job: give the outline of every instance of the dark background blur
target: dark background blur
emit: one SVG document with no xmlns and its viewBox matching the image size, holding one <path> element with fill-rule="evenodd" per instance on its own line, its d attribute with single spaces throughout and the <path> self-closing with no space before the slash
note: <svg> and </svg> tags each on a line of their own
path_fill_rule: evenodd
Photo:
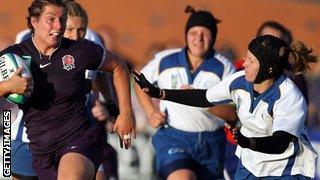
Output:
<svg viewBox="0 0 320 180">
<path fill-rule="evenodd" d="M 291 30 L 295 39 L 304 41 L 314 49 L 318 55 L 320 52 L 320 0 L 227 0 L 223 1 L 213 0 L 128 0 L 124 1 L 110 0 L 77 0 L 82 4 L 89 14 L 89 27 L 97 31 L 103 36 L 108 36 L 107 44 L 110 48 L 137 65 L 143 64 L 152 57 L 153 53 L 159 49 L 182 46 L 184 43 L 184 25 L 189 15 L 184 13 L 184 9 L 188 4 L 192 5 L 195 9 L 204 9 L 212 11 L 215 16 L 223 21 L 219 25 L 218 39 L 215 48 L 230 52 L 232 56 L 237 59 L 244 55 L 249 41 L 255 34 L 257 29 L 262 22 L 266 20 L 275 20 L 283 24 Z M 0 40 L 5 41 L 12 42 L 16 34 L 23 29 L 27 28 L 26 24 L 27 8 L 32 1 L 30 0 L 0 0 Z"/>
</svg>

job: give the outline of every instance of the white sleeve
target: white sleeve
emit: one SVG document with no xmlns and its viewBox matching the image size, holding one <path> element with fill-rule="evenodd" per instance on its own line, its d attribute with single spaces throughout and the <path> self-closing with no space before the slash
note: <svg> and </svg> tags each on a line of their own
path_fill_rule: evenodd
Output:
<svg viewBox="0 0 320 180">
<path fill-rule="evenodd" d="M 150 83 L 154 83 L 158 81 L 159 70 L 159 66 L 161 59 L 154 58 L 154 59 L 149 62 L 148 63 L 148 64 L 144 66 L 141 70 L 141 74 L 142 72 L 146 78 Z"/>
<path fill-rule="evenodd" d="M 230 86 L 233 81 L 240 76 L 241 76 L 245 73 L 242 71 L 235 73 L 223 80 L 219 82 L 219 83 L 207 90 L 206 95 L 207 100 L 213 104 L 223 104 L 230 103 L 232 100 L 230 89 Z"/>
<path fill-rule="evenodd" d="M 152 83 L 153 83 L 157 82 L 159 73 L 159 68 L 161 60 L 165 57 L 173 53 L 177 52 L 181 50 L 181 48 L 177 48 L 179 49 L 173 49 L 165 50 L 160 52 L 155 55 L 154 59 L 151 60 L 147 65 L 143 67 L 141 71 L 145 76 L 148 81 Z"/>
<path fill-rule="evenodd" d="M 285 92 L 281 92 L 281 96 L 283 96 L 274 104 L 273 113 L 273 132 L 280 131 L 285 131 L 289 133 L 298 137 L 299 137 L 303 129 L 306 117 L 307 107 L 306 103 L 301 93 L 295 88 L 293 89 L 291 88 L 290 92 L 286 90 Z M 283 88 L 283 89 L 288 88 L 288 86 L 284 87 Z"/>
</svg>

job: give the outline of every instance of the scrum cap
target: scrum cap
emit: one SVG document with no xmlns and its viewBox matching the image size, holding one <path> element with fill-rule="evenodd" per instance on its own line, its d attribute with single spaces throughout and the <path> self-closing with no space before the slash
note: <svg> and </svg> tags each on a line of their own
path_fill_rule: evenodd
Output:
<svg viewBox="0 0 320 180">
<path fill-rule="evenodd" d="M 250 42 L 248 46 L 248 50 L 258 59 L 260 66 L 259 71 L 255 80 L 254 79 L 254 83 L 260 83 L 267 79 L 276 78 L 280 76 L 283 72 L 283 71 L 288 65 L 288 60 L 291 49 L 288 44 L 287 44 L 282 40 L 273 36 L 269 35 L 263 35 L 265 36 L 261 36 L 257 37 Z"/>
</svg>

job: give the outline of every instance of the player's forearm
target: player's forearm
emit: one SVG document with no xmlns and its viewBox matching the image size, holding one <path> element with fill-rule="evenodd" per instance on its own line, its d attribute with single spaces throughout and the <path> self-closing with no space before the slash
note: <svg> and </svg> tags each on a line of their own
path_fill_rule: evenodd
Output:
<svg viewBox="0 0 320 180">
<path fill-rule="evenodd" d="M 247 138 L 246 143 L 240 144 L 239 145 L 243 147 L 248 148 L 252 150 L 264 153 L 273 154 L 280 154 L 284 152 L 288 147 L 290 142 L 294 141 L 298 138 L 290 134 L 283 131 L 278 131 L 280 132 L 275 132 L 272 136 L 264 137 L 257 137 Z"/>
<path fill-rule="evenodd" d="M 209 107 L 214 106 L 207 100 L 206 95 L 206 90 L 195 89 L 179 90 L 161 89 L 158 87 L 152 84 L 147 80 L 143 74 L 144 73 L 139 73 L 135 71 L 132 72 L 136 82 L 144 92 L 148 94 L 149 96 L 157 98 L 171 101 L 182 104 L 199 107 Z"/>
<path fill-rule="evenodd" d="M 176 90 L 164 89 L 164 100 L 167 100 L 191 106 L 202 107 L 210 107 L 215 105 L 213 104 L 212 104 L 207 100 L 206 95 L 206 90 L 196 89 L 180 90 Z"/>
<path fill-rule="evenodd" d="M 116 91 L 118 97 L 120 113 L 132 113 L 131 100 L 129 77 L 129 76 L 128 72 L 125 66 L 121 63 L 119 63 L 117 67 L 114 69 L 113 74 L 114 83 Z"/>
<path fill-rule="evenodd" d="M 120 114 L 127 113 L 132 113 L 131 98 L 130 91 L 129 74 L 124 62 L 120 57 L 113 53 L 107 50 L 107 54 L 106 58 L 107 58 L 104 62 L 104 63 L 100 68 L 100 70 L 107 72 L 111 72 L 113 76 L 113 81 L 116 92 L 118 98 L 118 102 L 120 111 Z"/>
<path fill-rule="evenodd" d="M 221 118 L 227 123 L 231 125 L 235 124 L 237 122 L 238 118 L 236 112 L 236 107 L 232 104 L 222 104 L 224 105 L 219 105 L 212 107 L 211 106 L 208 110 L 209 113 L 219 117 Z"/>
<path fill-rule="evenodd" d="M 155 108 L 152 101 L 150 97 L 143 92 L 138 86 L 135 82 L 134 88 L 138 101 L 144 111 L 149 118 L 150 118 L 150 117 L 155 110 Z"/>
</svg>

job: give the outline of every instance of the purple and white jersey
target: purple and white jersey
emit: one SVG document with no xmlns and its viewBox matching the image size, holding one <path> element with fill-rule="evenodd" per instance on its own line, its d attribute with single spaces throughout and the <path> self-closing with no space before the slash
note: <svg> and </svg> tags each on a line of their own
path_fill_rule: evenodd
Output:
<svg viewBox="0 0 320 180">
<path fill-rule="evenodd" d="M 42 56 L 34 45 L 31 38 L 21 43 L 11 46 L 0 53 L 3 54 L 8 52 L 16 54 L 25 59 L 31 59 L 31 69 L 34 82 L 34 90 L 29 100 L 19 107 L 24 111 L 25 123 L 27 130 L 28 137 L 30 140 L 30 148 L 33 153 L 37 155 L 42 154 L 46 154 L 52 152 L 78 137 L 83 131 L 89 127 L 88 123 L 85 104 L 86 99 L 85 95 L 88 91 L 87 82 L 85 79 L 85 69 L 96 70 L 105 58 L 105 52 L 103 48 L 88 40 L 82 40 L 78 42 L 63 38 L 59 46 L 49 57 Z"/>
</svg>

